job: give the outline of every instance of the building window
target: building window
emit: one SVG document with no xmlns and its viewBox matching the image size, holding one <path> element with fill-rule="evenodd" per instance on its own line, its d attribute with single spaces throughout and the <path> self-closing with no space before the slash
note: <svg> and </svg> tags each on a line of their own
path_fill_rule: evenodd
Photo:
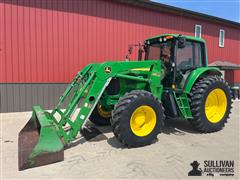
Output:
<svg viewBox="0 0 240 180">
<path fill-rule="evenodd" d="M 195 37 L 200 38 L 201 38 L 201 32 L 202 26 L 200 25 L 195 25 Z"/>
<path fill-rule="evenodd" d="M 224 47 L 225 31 L 226 30 L 220 29 L 219 34 L 219 47 Z"/>
</svg>

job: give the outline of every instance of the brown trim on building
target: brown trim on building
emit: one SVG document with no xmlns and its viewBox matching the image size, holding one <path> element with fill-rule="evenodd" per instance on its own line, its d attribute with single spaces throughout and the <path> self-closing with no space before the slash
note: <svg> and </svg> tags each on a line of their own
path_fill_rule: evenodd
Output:
<svg viewBox="0 0 240 180">
<path fill-rule="evenodd" d="M 217 17 L 193 11 L 175 7 L 172 6 L 146 0 L 113 0 L 115 1 L 130 5 L 132 5 L 136 6 L 153 10 L 163 12 L 170 13 L 186 17 L 194 18 L 207 21 L 210 22 L 224 25 L 235 28 L 240 29 L 240 23 Z"/>
</svg>

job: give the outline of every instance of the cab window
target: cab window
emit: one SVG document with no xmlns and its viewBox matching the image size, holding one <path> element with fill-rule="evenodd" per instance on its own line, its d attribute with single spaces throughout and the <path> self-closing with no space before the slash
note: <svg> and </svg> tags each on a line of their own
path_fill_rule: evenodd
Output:
<svg viewBox="0 0 240 180">
<path fill-rule="evenodd" d="M 159 60 L 160 58 L 160 48 L 159 44 L 153 44 L 155 45 L 151 45 L 149 48 L 148 59 L 151 60 Z"/>
<path fill-rule="evenodd" d="M 172 41 L 173 40 L 168 40 L 163 42 L 157 41 L 149 45 L 147 45 L 147 50 L 146 50 L 147 52 L 146 53 L 145 60 L 160 60 L 161 58 L 161 61 L 164 55 L 165 57 L 166 53 L 164 54 L 163 52 L 164 50 L 167 51 L 166 49 L 168 49 L 169 52 L 167 52 L 171 54 L 170 55 L 171 57 Z"/>
<path fill-rule="evenodd" d="M 202 66 L 202 48 L 200 43 L 196 42 L 187 41 L 186 44 L 187 45 L 183 48 L 177 48 L 176 57 L 177 69 L 180 70 L 185 70 L 193 68 Z"/>
</svg>

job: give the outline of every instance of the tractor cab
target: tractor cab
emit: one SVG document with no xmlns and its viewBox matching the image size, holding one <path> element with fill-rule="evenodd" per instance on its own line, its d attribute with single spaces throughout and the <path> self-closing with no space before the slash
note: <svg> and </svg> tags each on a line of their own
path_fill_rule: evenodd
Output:
<svg viewBox="0 0 240 180">
<path fill-rule="evenodd" d="M 205 44 L 204 40 L 187 36 L 177 35 L 167 34 L 169 35 L 163 35 L 154 37 L 146 40 L 144 45 L 145 55 L 145 60 L 159 60 L 163 61 L 164 68 L 166 72 L 166 76 L 163 80 L 164 87 L 169 87 L 173 85 L 180 89 L 184 87 L 186 80 L 191 71 L 197 68 L 205 66 L 207 65 L 207 60 L 205 52 Z"/>
<path fill-rule="evenodd" d="M 184 92 L 188 77 L 193 73 L 195 69 L 202 67 L 207 66 L 207 59 L 205 51 L 205 44 L 204 40 L 187 36 L 167 34 L 168 35 L 162 35 L 145 40 L 145 47 L 144 45 L 145 53 L 145 60 L 159 60 L 163 62 L 161 68 L 165 70 L 165 75 L 161 81 L 164 87 L 163 98 L 162 97 L 163 104 L 166 110 L 166 115 L 171 118 L 175 118 L 179 117 L 178 109 L 185 106 L 187 102 L 187 98 L 188 98 Z M 182 112 L 180 114 L 184 114 L 190 118 L 191 114 L 190 110 L 182 108 Z M 181 103 L 185 101 L 186 103 Z"/>
</svg>

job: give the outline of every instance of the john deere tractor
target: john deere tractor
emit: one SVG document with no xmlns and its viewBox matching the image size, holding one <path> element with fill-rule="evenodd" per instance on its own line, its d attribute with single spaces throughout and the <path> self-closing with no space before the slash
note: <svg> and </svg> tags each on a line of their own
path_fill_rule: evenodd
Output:
<svg viewBox="0 0 240 180">
<path fill-rule="evenodd" d="M 75 140 L 80 130 L 88 120 L 98 125 L 106 125 L 110 124 L 115 137 L 122 143 L 128 147 L 137 147 L 151 144 L 160 132 L 164 124 L 165 118 L 172 119 L 180 118 L 185 119 L 190 122 L 195 129 L 204 133 L 208 133 L 221 130 L 229 117 L 231 105 L 231 96 L 228 84 L 222 78 L 219 69 L 212 67 L 208 67 L 208 60 L 205 42 L 203 39 L 173 34 L 165 34 L 150 38 L 145 40 L 139 51 L 138 60 L 117 62 L 115 61 L 107 61 L 103 63 L 95 64 L 90 64 L 78 72 L 66 90 L 60 98 L 59 102 L 51 112 L 45 111 L 39 106 L 33 106 L 33 113 L 31 118 L 19 134 L 19 170 L 60 161 L 64 159 L 63 151 L 65 146 Z"/>
</svg>

